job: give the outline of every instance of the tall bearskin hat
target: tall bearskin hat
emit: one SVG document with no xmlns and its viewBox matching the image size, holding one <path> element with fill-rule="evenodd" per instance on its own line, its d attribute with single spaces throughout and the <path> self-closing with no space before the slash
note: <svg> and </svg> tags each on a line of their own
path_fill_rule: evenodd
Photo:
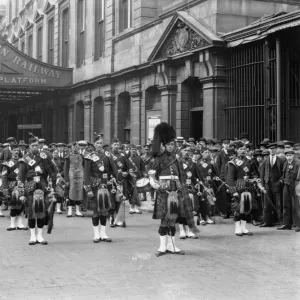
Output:
<svg viewBox="0 0 300 300">
<path fill-rule="evenodd" d="M 152 147 L 153 151 L 152 154 L 153 156 L 157 156 L 159 154 L 160 150 L 161 144 L 165 145 L 169 143 L 174 140 L 175 140 L 176 136 L 176 133 L 174 128 L 167 123 L 166 122 L 162 122 L 155 127 L 154 131 L 154 135 Z"/>
</svg>

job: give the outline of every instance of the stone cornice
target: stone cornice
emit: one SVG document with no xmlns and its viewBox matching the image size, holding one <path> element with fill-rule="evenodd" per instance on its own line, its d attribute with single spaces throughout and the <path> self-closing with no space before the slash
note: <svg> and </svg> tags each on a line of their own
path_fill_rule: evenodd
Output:
<svg viewBox="0 0 300 300">
<path fill-rule="evenodd" d="M 157 19 L 142 26 L 125 33 L 120 34 L 116 36 L 116 37 L 112 39 L 113 43 L 115 43 L 127 38 L 131 36 L 144 31 L 150 28 L 162 23 L 164 19 L 171 17 L 179 10 L 186 10 L 187 8 L 195 6 L 199 4 L 200 3 L 208 1 L 206 0 L 198 0 L 191 3 L 186 3 L 169 11 L 161 15 Z"/>
<path fill-rule="evenodd" d="M 253 23 L 248 26 L 242 28 L 222 35 L 221 37 L 228 42 L 255 35 L 261 36 L 272 27 L 281 24 L 297 20 L 300 20 L 300 10 L 298 10 L 287 14 L 272 18 L 264 20 L 263 19 L 260 23 L 259 21 Z"/>
<path fill-rule="evenodd" d="M 157 89 L 162 92 L 172 92 L 176 90 L 177 89 L 177 85 L 173 84 L 170 84 L 162 86 L 157 86 Z"/>
</svg>

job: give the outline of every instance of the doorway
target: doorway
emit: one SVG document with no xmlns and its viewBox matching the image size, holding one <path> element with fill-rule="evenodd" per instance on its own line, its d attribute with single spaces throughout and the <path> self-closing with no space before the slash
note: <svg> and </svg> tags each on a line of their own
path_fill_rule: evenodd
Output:
<svg viewBox="0 0 300 300">
<path fill-rule="evenodd" d="M 197 110 L 195 111 L 191 111 L 190 116 L 190 136 L 194 138 L 197 140 L 203 136 L 203 111 L 201 110 Z"/>
</svg>

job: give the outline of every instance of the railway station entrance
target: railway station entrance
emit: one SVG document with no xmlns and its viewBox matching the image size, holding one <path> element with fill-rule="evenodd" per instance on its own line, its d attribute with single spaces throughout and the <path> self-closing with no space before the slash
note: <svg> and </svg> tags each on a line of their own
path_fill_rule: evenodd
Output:
<svg viewBox="0 0 300 300">
<path fill-rule="evenodd" d="M 70 96 L 69 88 L 72 84 L 73 75 L 72 69 L 59 67 L 47 64 L 32 58 L 19 51 L 0 36 L 0 142 L 3 143 L 8 136 L 13 136 L 20 140 L 28 141 L 28 132 L 33 132 L 36 136 L 45 138 L 47 143 L 59 140 L 62 141 L 67 141 L 68 120 L 68 100 Z"/>
</svg>

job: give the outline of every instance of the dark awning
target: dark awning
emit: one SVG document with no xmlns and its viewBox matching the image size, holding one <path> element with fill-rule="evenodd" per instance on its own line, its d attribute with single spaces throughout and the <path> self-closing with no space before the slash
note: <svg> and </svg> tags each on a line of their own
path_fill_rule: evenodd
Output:
<svg viewBox="0 0 300 300">
<path fill-rule="evenodd" d="M 55 89 L 63 89 L 72 85 L 73 75 L 72 73 L 73 69 L 59 67 L 44 63 L 33 58 L 19 51 L 0 36 L 0 90 L 11 90 L 15 91 L 20 89 L 24 91 L 29 90 L 39 91 Z"/>
</svg>

